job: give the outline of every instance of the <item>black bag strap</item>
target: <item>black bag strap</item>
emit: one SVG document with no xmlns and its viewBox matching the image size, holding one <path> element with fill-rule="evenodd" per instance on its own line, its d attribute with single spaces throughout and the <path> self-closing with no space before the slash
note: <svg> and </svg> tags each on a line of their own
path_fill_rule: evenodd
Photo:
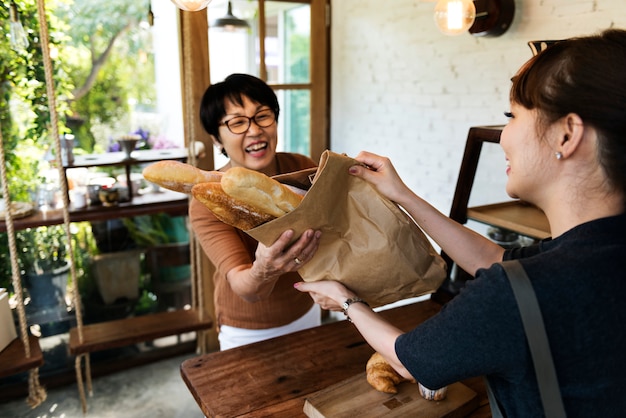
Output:
<svg viewBox="0 0 626 418">
<path fill-rule="evenodd" d="M 509 260 L 501 263 L 509 279 L 520 313 L 532 357 L 545 416 L 549 418 L 565 418 L 566 414 L 563 404 L 556 373 L 539 305 L 532 284 L 519 260 Z M 493 417 L 503 417 L 501 412 L 489 385 L 487 383 L 487 390 Z"/>
</svg>

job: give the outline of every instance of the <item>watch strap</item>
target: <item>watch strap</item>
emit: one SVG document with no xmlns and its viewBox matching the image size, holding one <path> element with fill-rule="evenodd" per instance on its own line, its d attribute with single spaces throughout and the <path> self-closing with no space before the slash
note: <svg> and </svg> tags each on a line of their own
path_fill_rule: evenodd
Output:
<svg viewBox="0 0 626 418">
<path fill-rule="evenodd" d="M 355 298 L 349 298 L 345 301 L 342 304 L 343 313 L 348 321 L 352 322 L 351 318 L 349 316 L 347 311 L 350 306 L 355 303 L 362 303 L 369 307 L 370 305 L 364 300 L 358 297 L 353 297 Z"/>
</svg>

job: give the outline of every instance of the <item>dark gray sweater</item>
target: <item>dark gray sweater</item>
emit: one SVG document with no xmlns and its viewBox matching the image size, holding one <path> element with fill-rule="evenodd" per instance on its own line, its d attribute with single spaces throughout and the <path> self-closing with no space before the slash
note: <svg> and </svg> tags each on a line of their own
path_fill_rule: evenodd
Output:
<svg viewBox="0 0 626 418">
<path fill-rule="evenodd" d="M 534 246 L 510 250 L 505 253 L 504 259 L 520 259 L 533 285 L 541 308 L 565 406 L 568 417 L 626 417 L 626 304 L 623 300 L 626 296 L 626 215 L 593 221 L 576 227 L 554 240 L 546 240 Z M 500 264 L 495 264 L 491 268 L 478 270 L 475 277 L 440 313 L 412 331 L 399 337 L 395 346 L 398 357 L 416 379 L 427 387 L 435 389 L 472 376 L 487 376 L 504 413 L 509 417 L 539 417 L 543 416 L 534 370 L 517 306 L 509 283 Z"/>
</svg>

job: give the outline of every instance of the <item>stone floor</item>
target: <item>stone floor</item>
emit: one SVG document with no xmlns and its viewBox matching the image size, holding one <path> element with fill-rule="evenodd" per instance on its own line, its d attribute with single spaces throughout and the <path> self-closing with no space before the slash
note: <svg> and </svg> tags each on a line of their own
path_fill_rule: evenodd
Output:
<svg viewBox="0 0 626 418">
<path fill-rule="evenodd" d="M 76 384 L 48 390 L 47 400 L 35 409 L 30 408 L 23 398 L 0 404 L 0 418 L 157 418 L 200 418 L 204 416 L 182 380 L 179 369 L 181 362 L 195 355 L 191 354 L 177 357 L 93 379 L 93 396 L 87 398 L 88 408 L 87 413 L 83 414 Z"/>
</svg>

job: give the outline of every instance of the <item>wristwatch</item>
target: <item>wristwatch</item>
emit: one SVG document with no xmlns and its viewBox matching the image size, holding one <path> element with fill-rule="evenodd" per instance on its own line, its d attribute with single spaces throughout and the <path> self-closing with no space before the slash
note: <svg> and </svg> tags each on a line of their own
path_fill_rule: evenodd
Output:
<svg viewBox="0 0 626 418">
<path fill-rule="evenodd" d="M 360 298 L 356 297 L 354 298 L 350 298 L 343 302 L 341 306 L 344 314 L 346 317 L 348 321 L 352 322 L 351 318 L 349 316 L 347 311 L 351 304 L 358 303 L 362 303 L 369 307 L 370 306 L 367 302 Z"/>
</svg>

